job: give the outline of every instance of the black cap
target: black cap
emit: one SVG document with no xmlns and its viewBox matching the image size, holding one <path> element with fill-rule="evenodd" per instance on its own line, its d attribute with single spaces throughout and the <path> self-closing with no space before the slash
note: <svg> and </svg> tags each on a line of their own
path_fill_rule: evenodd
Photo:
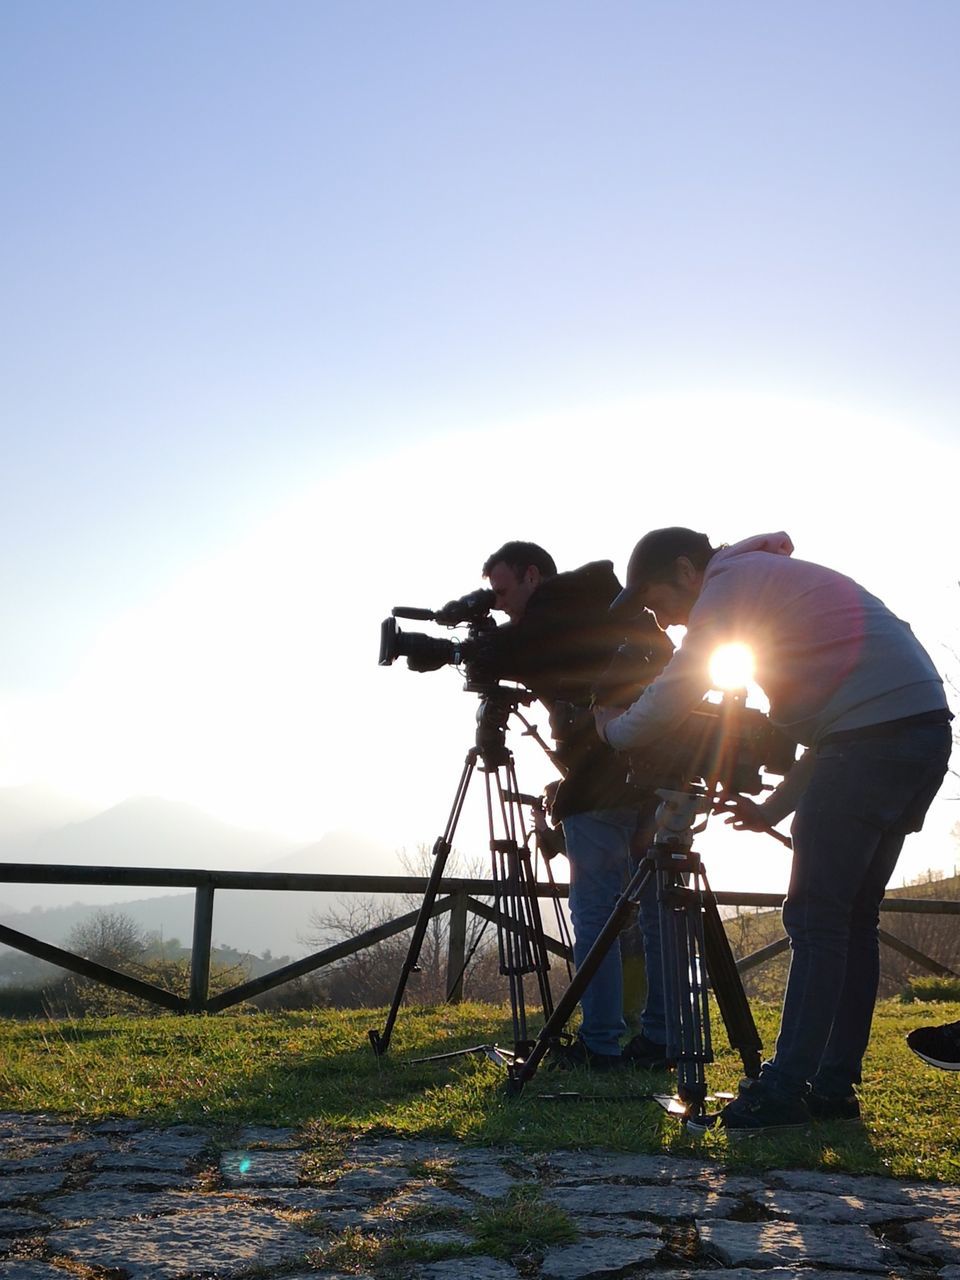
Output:
<svg viewBox="0 0 960 1280">
<path fill-rule="evenodd" d="M 643 607 L 638 598 L 652 582 L 668 580 L 672 566 L 678 557 L 685 556 L 690 558 L 698 568 L 704 567 L 714 551 L 707 536 L 684 527 L 669 527 L 650 531 L 635 545 L 628 564 L 625 587 L 611 604 L 610 611 L 621 616 L 627 616 Z"/>
</svg>

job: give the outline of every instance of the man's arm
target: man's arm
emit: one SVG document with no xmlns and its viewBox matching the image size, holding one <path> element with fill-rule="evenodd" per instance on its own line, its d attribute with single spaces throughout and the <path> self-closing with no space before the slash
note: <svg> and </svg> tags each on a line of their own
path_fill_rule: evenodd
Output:
<svg viewBox="0 0 960 1280">
<path fill-rule="evenodd" d="M 667 734 L 695 710 L 710 687 L 709 658 L 718 641 L 713 628 L 690 626 L 683 642 L 663 671 L 628 709 L 622 713 L 599 707 L 595 714 L 598 732 L 602 739 L 618 751 L 634 750 L 649 745 Z"/>
<path fill-rule="evenodd" d="M 808 784 L 815 765 L 815 752 L 808 750 L 797 761 L 776 789 L 761 803 L 739 794 L 724 793 L 714 812 L 726 813 L 726 822 L 738 830 L 765 831 L 778 835 L 772 829 L 786 817 L 794 812 Z"/>
</svg>

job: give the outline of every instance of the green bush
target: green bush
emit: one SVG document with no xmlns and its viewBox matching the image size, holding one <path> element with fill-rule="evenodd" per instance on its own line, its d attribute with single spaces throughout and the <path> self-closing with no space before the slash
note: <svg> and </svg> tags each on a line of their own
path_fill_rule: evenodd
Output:
<svg viewBox="0 0 960 1280">
<path fill-rule="evenodd" d="M 960 978 L 943 976 L 927 975 L 909 979 L 907 988 L 900 997 L 904 1003 L 921 1002 L 960 1002 Z"/>
</svg>

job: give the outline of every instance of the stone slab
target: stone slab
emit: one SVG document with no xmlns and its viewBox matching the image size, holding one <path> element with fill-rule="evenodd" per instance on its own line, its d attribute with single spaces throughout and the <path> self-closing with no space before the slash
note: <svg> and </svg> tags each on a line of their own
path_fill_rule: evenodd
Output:
<svg viewBox="0 0 960 1280">
<path fill-rule="evenodd" d="M 860 1271 L 886 1272 L 894 1262 L 893 1255 L 866 1226 L 801 1224 L 781 1222 L 749 1222 L 722 1221 L 698 1224 L 701 1242 L 709 1252 L 727 1266 L 764 1267 L 807 1264 Z"/>
<path fill-rule="evenodd" d="M 580 1234 L 599 1235 L 620 1235 L 625 1237 L 648 1236 L 659 1239 L 661 1234 L 661 1225 L 651 1221 L 622 1217 L 610 1217 L 590 1216 L 574 1219 L 575 1223 Z"/>
<path fill-rule="evenodd" d="M 32 1173 L 11 1176 L 0 1180 L 0 1206 L 9 1205 L 20 1200 L 41 1196 L 59 1190 L 66 1180 L 66 1174 L 60 1170 L 47 1173 Z"/>
<path fill-rule="evenodd" d="M 929 1256 L 942 1263 L 960 1265 L 960 1222 L 956 1217 L 932 1219 L 922 1223 L 910 1224 L 905 1228 L 912 1250 Z"/>
<path fill-rule="evenodd" d="M 481 1256 L 469 1258 L 469 1271 L 463 1258 L 445 1260 L 425 1265 L 417 1273 L 419 1280 L 517 1280 L 519 1274 L 514 1267 L 503 1261 Z"/>
<path fill-rule="evenodd" d="M 736 1210 L 737 1202 L 732 1198 L 709 1191 L 701 1192 L 691 1188 L 614 1184 L 598 1185 L 592 1184 L 587 1186 L 550 1188 L 543 1193 L 545 1199 L 572 1214 L 628 1215 L 632 1214 L 648 1216 L 666 1220 L 674 1220 L 694 1217 L 703 1218 L 726 1217 Z"/>
<path fill-rule="evenodd" d="M 776 1169 L 764 1176 L 763 1183 L 789 1189 L 814 1191 L 828 1194 L 853 1195 L 866 1199 L 897 1204 L 910 1203 L 909 1184 L 902 1184 L 892 1179 L 870 1175 L 864 1176 L 828 1173 L 811 1170 L 784 1170 Z"/>
<path fill-rule="evenodd" d="M 225 1207 L 238 1203 L 231 1198 L 214 1194 L 162 1192 L 154 1194 L 121 1189 L 92 1191 L 85 1190 L 51 1198 L 42 1202 L 42 1209 L 59 1223 L 93 1220 L 111 1220 L 142 1217 L 150 1217 L 177 1212 L 200 1211 L 218 1206 Z"/>
<path fill-rule="evenodd" d="M 316 1213 L 345 1209 L 364 1210 L 369 1209 L 369 1202 L 363 1197 L 327 1188 L 301 1187 L 277 1188 L 240 1188 L 234 1194 L 257 1203 L 277 1206 L 289 1211 Z"/>
<path fill-rule="evenodd" d="M 583 1280 L 588 1277 L 618 1274 L 625 1268 L 652 1261 L 661 1248 L 659 1239 L 650 1237 L 625 1239 L 610 1237 L 593 1239 L 568 1246 L 552 1248 L 545 1255 L 542 1266 L 543 1280 Z"/>
<path fill-rule="evenodd" d="M 470 1212 L 473 1208 L 473 1203 L 465 1197 L 442 1188 L 430 1185 L 424 1185 L 413 1189 L 398 1196 L 390 1201 L 388 1206 L 391 1211 L 402 1216 L 443 1212 Z"/>
<path fill-rule="evenodd" d="M 340 1177 L 337 1183 L 338 1190 L 354 1192 L 367 1192 L 375 1195 L 390 1193 L 410 1182 L 410 1174 L 405 1167 L 394 1164 L 375 1169 L 364 1168 L 349 1170 Z"/>
<path fill-rule="evenodd" d="M 85 1184 L 85 1188 L 91 1191 L 128 1188 L 161 1189 L 186 1188 L 194 1183 L 194 1175 L 184 1172 L 167 1172 L 139 1169 L 131 1169 L 126 1171 L 110 1170 L 92 1175 Z"/>
<path fill-rule="evenodd" d="M 655 1280 L 851 1280 L 859 1274 L 859 1280 L 865 1280 L 861 1273 L 825 1269 L 775 1267 L 758 1270 L 743 1268 L 731 1268 L 720 1271 L 713 1269 L 705 1270 L 699 1269 L 660 1271 L 655 1272 Z"/>
<path fill-rule="evenodd" d="M 717 1174 L 716 1166 L 699 1161 L 655 1155 L 590 1152 L 560 1152 L 548 1156 L 547 1167 L 556 1174 L 558 1183 L 573 1181 L 578 1184 L 599 1180 L 630 1179 L 647 1182 L 697 1181 Z"/>
<path fill-rule="evenodd" d="M 300 1151 L 275 1151 L 259 1149 L 243 1149 L 223 1152 L 220 1161 L 220 1171 L 227 1185 L 232 1187 L 247 1186 L 296 1186 L 299 1181 L 303 1155 Z"/>
<path fill-rule="evenodd" d="M 94 1165 L 96 1171 L 119 1171 L 184 1172 L 192 1158 L 178 1153 L 153 1153 L 145 1150 L 135 1151 L 110 1149 L 97 1156 Z"/>
<path fill-rule="evenodd" d="M 143 1221 L 102 1223 L 55 1233 L 48 1238 L 48 1249 L 83 1264 L 121 1270 L 128 1280 L 170 1280 L 200 1272 L 209 1277 L 228 1277 L 255 1266 L 274 1267 L 300 1259 L 318 1247 L 318 1238 L 307 1234 L 277 1216 L 262 1210 L 235 1207 L 227 1211 L 184 1213 Z"/>
<path fill-rule="evenodd" d="M 70 1272 L 39 1261 L 31 1260 L 15 1260 L 11 1261 L 0 1261 L 0 1280 L 75 1280 L 75 1273 Z"/>
<path fill-rule="evenodd" d="M 877 1223 L 921 1218 L 924 1214 L 924 1208 L 915 1204 L 899 1204 L 862 1199 L 855 1194 L 836 1194 L 813 1191 L 762 1190 L 755 1194 L 755 1201 L 774 1214 L 801 1223 Z"/>
<path fill-rule="evenodd" d="M 15 1235 L 32 1234 L 50 1227 L 51 1223 L 50 1219 L 26 1210 L 17 1210 L 1 1209 L 0 1214 L 0 1235 Z"/>
<path fill-rule="evenodd" d="M 960 1216 L 960 1187 L 934 1184 L 907 1184 L 902 1188 L 904 1197 L 912 1204 L 921 1206 L 925 1212 L 932 1216 Z"/>
</svg>

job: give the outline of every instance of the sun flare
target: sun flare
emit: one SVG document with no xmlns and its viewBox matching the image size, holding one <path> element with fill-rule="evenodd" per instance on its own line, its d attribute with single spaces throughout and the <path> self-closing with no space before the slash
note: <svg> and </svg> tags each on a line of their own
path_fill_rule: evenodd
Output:
<svg viewBox="0 0 960 1280">
<path fill-rule="evenodd" d="M 710 677 L 714 687 L 722 690 L 743 689 L 753 681 L 755 664 L 753 652 L 747 645 L 740 643 L 732 643 L 719 647 L 713 654 L 710 661 Z"/>
</svg>

